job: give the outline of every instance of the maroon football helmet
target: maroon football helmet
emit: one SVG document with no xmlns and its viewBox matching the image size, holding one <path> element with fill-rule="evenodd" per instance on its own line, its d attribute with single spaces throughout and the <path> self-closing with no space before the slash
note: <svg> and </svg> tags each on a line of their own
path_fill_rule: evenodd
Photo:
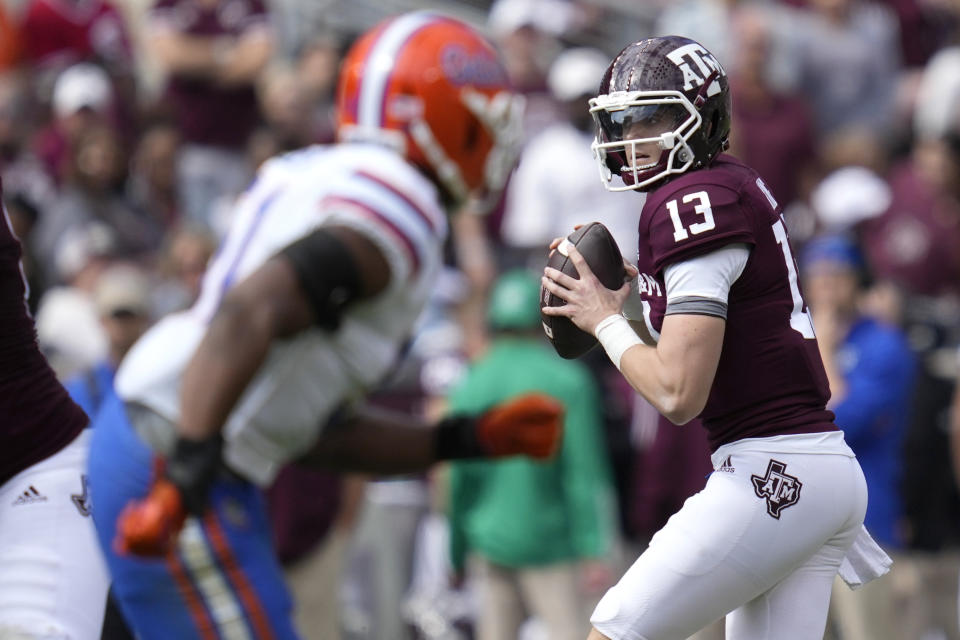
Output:
<svg viewBox="0 0 960 640">
<path fill-rule="evenodd" d="M 706 166 L 728 145 L 731 116 L 731 105 L 728 79 L 721 65 L 707 49 L 695 41 L 680 36 L 668 36 L 647 39 L 628 46 L 617 55 L 603 76 L 598 96 L 590 100 L 590 111 L 597 125 L 597 135 L 592 147 L 600 166 L 603 183 L 611 191 L 636 190 L 646 191 L 649 186 L 670 176 Z M 656 143 L 660 154 L 641 150 L 650 148 L 648 143 Z M 612 182 L 614 174 L 622 179 L 623 187 Z"/>
</svg>

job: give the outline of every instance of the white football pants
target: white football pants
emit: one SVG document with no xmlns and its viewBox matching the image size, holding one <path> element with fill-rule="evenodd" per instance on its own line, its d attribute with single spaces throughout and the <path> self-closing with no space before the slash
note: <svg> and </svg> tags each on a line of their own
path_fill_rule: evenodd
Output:
<svg viewBox="0 0 960 640">
<path fill-rule="evenodd" d="M 86 430 L 61 451 L 14 476 L 0 488 L 0 638 L 40 640 L 96 640 L 100 638 L 108 585 L 108 575 L 94 531 L 85 484 L 87 453 L 91 433 Z"/>
<path fill-rule="evenodd" d="M 650 545 L 598 605 L 590 621 L 596 629 L 613 640 L 682 640 L 726 614 L 726 640 L 820 640 L 823 636 L 832 584 L 844 555 L 860 531 L 867 504 L 866 485 L 859 464 L 839 432 L 745 439 L 720 447 L 712 457 L 715 470 L 702 491 L 688 499 L 684 505 L 652 539 Z"/>
</svg>

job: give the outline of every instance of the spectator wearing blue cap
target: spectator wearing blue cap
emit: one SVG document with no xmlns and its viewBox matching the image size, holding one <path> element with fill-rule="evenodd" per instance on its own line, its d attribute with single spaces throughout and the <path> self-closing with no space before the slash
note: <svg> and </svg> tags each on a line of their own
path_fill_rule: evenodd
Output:
<svg viewBox="0 0 960 640">
<path fill-rule="evenodd" d="M 903 437 L 907 430 L 915 367 L 914 358 L 904 335 L 898 328 L 884 324 L 862 311 L 862 300 L 870 285 L 869 271 L 857 243 L 844 235 L 825 235 L 811 239 L 800 256 L 805 296 L 812 312 L 820 350 L 830 383 L 831 400 L 828 406 L 836 415 L 836 422 L 844 431 L 846 440 L 856 453 L 866 478 L 870 499 L 864 524 L 878 542 L 893 556 L 902 546 L 902 502 L 899 491 L 901 477 Z M 835 617 L 845 639 L 894 640 L 911 636 L 898 629 L 896 580 L 877 580 L 856 593 L 840 586 L 834 593 Z"/>
</svg>

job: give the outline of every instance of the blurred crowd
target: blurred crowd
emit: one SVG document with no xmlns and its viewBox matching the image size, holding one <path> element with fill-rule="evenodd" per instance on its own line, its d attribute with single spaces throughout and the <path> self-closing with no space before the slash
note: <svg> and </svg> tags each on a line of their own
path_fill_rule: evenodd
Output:
<svg viewBox="0 0 960 640">
<path fill-rule="evenodd" d="M 626 44 L 653 35 L 679 34 L 698 40 L 717 56 L 732 80 L 734 116 L 731 151 L 760 173 L 785 215 L 833 392 L 832 406 L 866 473 L 871 496 L 866 525 L 897 562 L 890 576 L 858 593 L 837 589 L 828 633 L 838 640 L 958 640 L 960 401 L 954 404 L 960 334 L 960 3 L 956 0 L 650 0 L 615 4 L 606 0 L 498 0 L 355 2 L 346 0 L 0 0 L 0 173 L 11 223 L 24 245 L 24 267 L 42 349 L 77 401 L 93 414 L 127 348 L 159 316 L 191 305 L 236 201 L 262 162 L 278 153 L 330 141 L 338 61 L 355 35 L 390 13 L 417 7 L 444 10 L 481 26 L 497 42 L 516 87 L 527 96 L 523 153 L 503 200 L 490 217 L 459 211 L 452 223 L 447 268 L 407 358 L 376 401 L 431 416 L 479 401 L 490 375 L 509 385 L 507 372 L 532 367 L 558 379 L 556 393 L 580 410 L 567 427 L 573 441 L 549 469 L 532 462 L 457 464 L 428 478 L 344 478 L 290 467 L 269 492 L 278 546 L 299 604 L 300 625 L 313 638 L 559 638 L 553 627 L 584 637 L 590 606 L 710 471 L 705 435 L 693 426 L 674 428 L 631 390 L 598 349 L 570 364 L 557 359 L 542 335 L 536 310 L 538 282 L 550 240 L 592 220 L 605 222 L 629 260 L 643 195 L 606 193 L 590 150 L 593 123 L 586 108 L 611 57 Z M 560 622 L 572 614 L 584 629 Z"/>
</svg>

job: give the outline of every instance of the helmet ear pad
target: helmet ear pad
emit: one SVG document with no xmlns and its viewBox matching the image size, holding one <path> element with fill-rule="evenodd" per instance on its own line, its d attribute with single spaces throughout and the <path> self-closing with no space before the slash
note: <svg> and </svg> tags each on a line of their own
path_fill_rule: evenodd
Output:
<svg viewBox="0 0 960 640">
<path fill-rule="evenodd" d="M 713 110 L 710 115 L 709 119 L 706 123 L 705 131 L 707 139 L 711 139 L 716 131 L 719 124 L 719 113 L 717 110 Z"/>
</svg>

